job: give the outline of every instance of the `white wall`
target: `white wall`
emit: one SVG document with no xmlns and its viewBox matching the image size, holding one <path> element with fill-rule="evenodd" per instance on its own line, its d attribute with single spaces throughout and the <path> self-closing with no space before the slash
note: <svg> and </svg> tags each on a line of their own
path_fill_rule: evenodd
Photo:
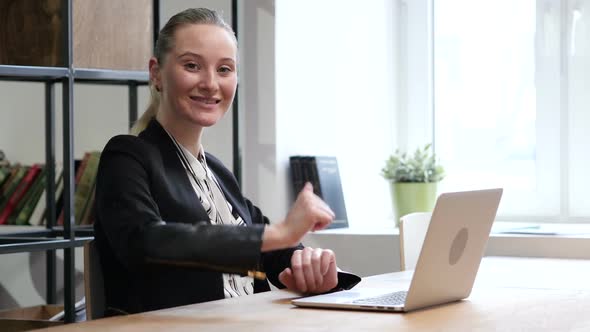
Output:
<svg viewBox="0 0 590 332">
<path fill-rule="evenodd" d="M 338 157 L 348 215 L 352 227 L 361 227 L 364 223 L 384 221 L 391 217 L 391 206 L 387 184 L 380 176 L 380 169 L 395 143 L 394 125 L 397 105 L 396 48 L 395 2 L 381 0 L 363 1 L 306 1 L 277 1 L 274 7 L 268 5 L 250 9 L 258 19 L 256 50 L 262 52 L 254 59 L 246 59 L 247 74 L 257 75 L 254 81 L 259 89 L 256 94 L 246 93 L 246 98 L 258 98 L 256 103 L 246 103 L 247 121 L 245 151 L 246 190 L 273 221 L 284 217 L 292 201 L 288 157 L 296 154 L 333 155 Z M 247 76 L 248 84 L 253 83 L 252 76 Z M 269 54 L 276 52 L 274 60 Z M 276 27 L 271 23 L 274 16 Z"/>
<path fill-rule="evenodd" d="M 240 102 L 242 103 L 240 108 L 243 137 L 242 145 L 243 149 L 242 157 L 243 169 L 243 187 L 245 195 L 256 204 L 260 206 L 270 218 L 276 220 L 283 214 L 283 208 L 276 208 L 273 200 L 268 200 L 268 194 L 272 192 L 282 196 L 281 187 L 275 186 L 277 169 L 276 156 L 276 129 L 275 112 L 276 108 L 275 85 L 275 4 L 274 0 L 255 0 L 242 5 L 240 10 L 243 15 L 240 37 L 242 66 L 240 76 Z"/>
</svg>

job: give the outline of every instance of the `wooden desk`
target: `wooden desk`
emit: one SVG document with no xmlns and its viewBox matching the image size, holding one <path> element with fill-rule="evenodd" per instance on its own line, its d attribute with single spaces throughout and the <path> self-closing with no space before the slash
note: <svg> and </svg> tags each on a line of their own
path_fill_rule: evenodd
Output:
<svg viewBox="0 0 590 332">
<path fill-rule="evenodd" d="M 134 315 L 99 320 L 50 329 L 50 331 L 227 331 L 236 332 L 241 331 L 400 331 L 590 331 L 590 260 L 573 260 L 487 257 L 483 261 L 472 294 L 467 300 L 404 314 L 396 313 L 352 311 L 296 308 L 289 303 L 294 294 L 284 291 L 270 292 L 242 298 L 217 301 Z M 378 287 L 384 283 L 404 283 L 412 276 L 409 272 L 386 274 L 365 278 L 362 283 L 366 286 Z"/>
</svg>

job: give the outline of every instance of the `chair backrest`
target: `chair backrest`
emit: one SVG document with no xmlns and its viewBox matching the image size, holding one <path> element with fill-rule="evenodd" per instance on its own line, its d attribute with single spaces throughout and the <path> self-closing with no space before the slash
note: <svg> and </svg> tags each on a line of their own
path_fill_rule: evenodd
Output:
<svg viewBox="0 0 590 332">
<path fill-rule="evenodd" d="M 417 212 L 405 215 L 400 218 L 399 234 L 400 252 L 400 270 L 413 270 L 416 266 L 430 221 L 432 213 L 428 212 Z"/>
<path fill-rule="evenodd" d="M 91 240 L 84 245 L 84 276 L 85 286 L 86 308 L 87 321 L 104 317 L 106 307 L 105 302 L 104 282 L 101 264 L 97 246 L 95 240 Z"/>
</svg>

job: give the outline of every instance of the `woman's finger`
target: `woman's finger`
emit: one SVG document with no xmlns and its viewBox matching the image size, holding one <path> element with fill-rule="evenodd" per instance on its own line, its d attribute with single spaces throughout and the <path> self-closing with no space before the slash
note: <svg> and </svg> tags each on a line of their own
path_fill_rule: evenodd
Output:
<svg viewBox="0 0 590 332">
<path fill-rule="evenodd" d="M 316 287 L 317 288 L 313 290 L 316 290 L 323 287 L 324 279 L 322 272 L 321 274 L 321 258 L 323 250 L 321 248 L 317 248 L 312 250 L 311 258 L 311 262 L 313 269 L 313 273 Z"/>
<path fill-rule="evenodd" d="M 291 260 L 291 269 L 293 273 L 294 279 L 295 281 L 296 289 L 301 292 L 307 292 L 307 286 L 305 281 L 305 277 L 303 273 L 302 258 L 302 250 L 296 250 L 293 254 Z"/>
<path fill-rule="evenodd" d="M 335 213 L 333 211 L 329 206 L 329 205 L 324 202 L 324 201 L 320 199 L 320 202 L 318 203 L 320 208 L 327 213 L 333 218 L 335 217 Z"/>
<path fill-rule="evenodd" d="M 322 292 L 328 291 L 332 289 L 338 285 L 338 277 L 337 266 L 335 257 L 334 253 L 330 250 L 324 250 L 328 252 L 322 254 L 328 256 L 328 258 L 321 258 L 329 263 L 325 274 L 324 275 L 324 282 Z"/>
<path fill-rule="evenodd" d="M 297 289 L 295 283 L 293 274 L 291 268 L 287 268 L 281 272 L 278 277 L 280 282 L 288 289 L 296 291 Z"/>
<path fill-rule="evenodd" d="M 307 290 L 307 292 L 313 292 L 317 289 L 318 285 L 316 284 L 312 262 L 313 248 L 305 247 L 302 252 L 301 257 L 303 270 L 303 274 L 305 278 L 305 282 Z"/>
<path fill-rule="evenodd" d="M 329 249 L 326 249 L 322 251 L 321 258 L 321 271 L 322 275 L 326 275 L 329 269 L 332 262 L 334 262 L 334 266 L 335 264 L 335 255 L 333 251 Z"/>
</svg>

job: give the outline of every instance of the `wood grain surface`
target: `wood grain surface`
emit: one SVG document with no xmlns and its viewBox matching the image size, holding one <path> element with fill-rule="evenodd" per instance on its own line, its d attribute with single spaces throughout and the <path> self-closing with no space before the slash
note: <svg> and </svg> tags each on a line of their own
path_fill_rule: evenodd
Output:
<svg viewBox="0 0 590 332">
<path fill-rule="evenodd" d="M 109 69 L 118 70 L 147 70 L 147 65 L 153 49 L 153 0 L 72 0 L 73 28 L 73 66 L 77 68 Z M 62 12 L 63 0 L 0 0 L 0 64 L 7 65 L 51 66 L 67 66 L 64 52 L 66 33 Z"/>
<path fill-rule="evenodd" d="M 484 259 L 474 290 L 467 300 L 433 307 L 404 314 L 396 313 L 296 308 L 289 302 L 297 295 L 284 291 L 274 291 L 241 298 L 223 300 L 133 315 L 110 318 L 53 328 L 49 331 L 232 331 L 408 331 L 590 331 L 590 317 L 587 313 L 590 303 L 590 260 L 533 259 L 523 258 L 493 258 Z M 412 276 L 410 270 L 365 278 L 361 284 L 370 287 L 381 287 L 385 285 L 406 284 Z"/>
<path fill-rule="evenodd" d="M 62 31 L 61 0 L 0 0 L 0 64 L 9 65 L 54 66 L 64 66 L 62 51 L 62 44 L 64 35 Z"/>
<path fill-rule="evenodd" d="M 153 13 L 152 0 L 73 0 L 73 33 L 74 37 L 73 48 L 74 56 L 73 63 L 75 68 L 92 68 L 126 70 L 147 70 L 148 62 L 152 52 L 153 41 Z"/>
</svg>

